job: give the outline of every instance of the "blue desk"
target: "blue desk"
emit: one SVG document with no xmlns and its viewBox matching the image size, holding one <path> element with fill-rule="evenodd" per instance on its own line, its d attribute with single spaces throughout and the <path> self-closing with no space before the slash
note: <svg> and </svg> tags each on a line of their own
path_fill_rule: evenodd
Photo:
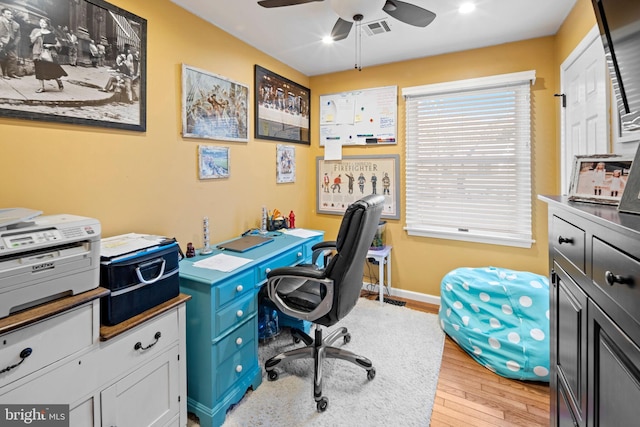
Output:
<svg viewBox="0 0 640 427">
<path fill-rule="evenodd" d="M 241 399 L 249 387 L 255 389 L 261 384 L 262 376 L 261 368 L 258 363 L 257 296 L 261 286 L 266 282 L 266 273 L 275 268 L 311 262 L 312 246 L 323 240 L 323 232 L 315 237 L 301 238 L 285 234 L 274 237 L 274 241 L 243 253 L 224 252 L 229 255 L 252 259 L 249 263 L 229 273 L 192 266 L 195 262 L 223 252 L 217 249 L 209 255 L 183 259 L 180 263 L 180 290 L 193 298 L 186 303 L 187 381 L 187 409 L 198 416 L 202 427 L 219 426 L 223 424 L 227 410 Z"/>
</svg>

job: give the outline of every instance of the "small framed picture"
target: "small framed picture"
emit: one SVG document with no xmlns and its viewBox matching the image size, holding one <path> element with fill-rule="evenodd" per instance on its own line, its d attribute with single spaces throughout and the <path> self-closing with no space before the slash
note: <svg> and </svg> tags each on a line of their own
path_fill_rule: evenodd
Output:
<svg viewBox="0 0 640 427">
<path fill-rule="evenodd" d="M 640 147 L 636 152 L 632 167 L 627 180 L 625 191 L 620 201 L 618 208 L 619 211 L 629 213 L 640 214 Z"/>
<path fill-rule="evenodd" d="M 203 145 L 199 145 L 198 150 L 199 157 L 198 161 L 199 167 L 199 179 L 210 179 L 229 178 L 229 147 L 218 147 Z"/>
<path fill-rule="evenodd" d="M 296 147 L 278 144 L 277 148 L 276 171 L 277 183 L 294 183 L 296 178 L 295 149 Z"/>
<path fill-rule="evenodd" d="M 630 156 L 610 154 L 602 155 L 576 156 L 569 190 L 569 200 L 603 204 L 618 205 L 626 188 L 633 160 Z"/>
</svg>

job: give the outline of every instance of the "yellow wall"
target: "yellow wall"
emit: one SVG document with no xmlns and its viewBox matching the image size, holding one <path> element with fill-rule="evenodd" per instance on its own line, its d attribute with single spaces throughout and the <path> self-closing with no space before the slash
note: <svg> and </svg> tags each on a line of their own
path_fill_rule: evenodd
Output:
<svg viewBox="0 0 640 427">
<path fill-rule="evenodd" d="M 318 114 L 312 114 L 312 146 L 296 145 L 296 184 L 275 184 L 275 142 L 250 139 L 249 143 L 225 143 L 181 138 L 180 67 L 184 63 L 228 77 L 251 87 L 251 113 L 253 109 L 253 64 L 258 64 L 312 89 L 312 111 L 319 112 L 319 95 L 361 88 L 395 85 L 405 87 L 535 69 L 537 78 L 532 90 L 532 109 L 534 237 L 536 241 L 531 250 L 406 236 L 403 220 L 388 220 L 386 241 L 393 246 L 393 284 L 396 288 L 439 296 L 440 277 L 455 267 L 489 265 L 547 273 L 546 206 L 536 199 L 537 194 L 556 194 L 559 187 L 559 144 L 557 99 L 552 96 L 559 86 L 558 75 L 559 64 L 595 22 L 588 0 L 580 0 L 569 17 L 575 24 L 564 26 L 557 36 L 432 57 L 309 78 L 184 11 L 167 0 L 115 0 L 111 2 L 148 20 L 147 97 L 147 133 L 143 133 L 0 118 L 0 158 L 4 160 L 0 172 L 0 207 L 20 206 L 43 210 L 48 214 L 65 212 L 98 218 L 103 226 L 103 237 L 127 232 L 156 233 L 177 237 L 183 247 L 191 240 L 197 247 L 202 245 L 201 226 L 203 215 L 210 218 L 213 242 L 228 239 L 258 224 L 261 205 L 296 212 L 297 226 L 327 230 L 327 238 L 335 237 L 341 217 L 315 214 L 315 157 L 321 155 Z M 202 143 L 230 147 L 230 179 L 199 181 L 197 175 L 197 146 Z M 393 147 L 345 147 L 344 155 L 397 153 L 404 160 L 404 101 L 399 98 L 399 144 Z M 401 196 L 401 207 L 404 211 L 404 185 Z M 253 134 L 253 116 L 249 133 Z"/>
</svg>

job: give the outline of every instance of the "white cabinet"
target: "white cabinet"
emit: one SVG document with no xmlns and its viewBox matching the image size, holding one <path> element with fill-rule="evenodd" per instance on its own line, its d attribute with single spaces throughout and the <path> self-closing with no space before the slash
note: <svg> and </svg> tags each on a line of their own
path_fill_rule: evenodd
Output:
<svg viewBox="0 0 640 427">
<path fill-rule="evenodd" d="M 32 352 L 21 364 L 0 375 L 0 404 L 68 404 L 70 409 L 70 426 L 140 427 L 145 426 L 187 426 L 186 400 L 185 303 L 190 297 L 182 295 L 172 300 L 114 327 L 99 327 L 99 296 L 50 316 L 43 315 L 42 319 L 17 328 L 5 327 L 11 317 L 0 320 L 0 370 L 18 363 L 23 348 L 31 348 Z"/>
</svg>

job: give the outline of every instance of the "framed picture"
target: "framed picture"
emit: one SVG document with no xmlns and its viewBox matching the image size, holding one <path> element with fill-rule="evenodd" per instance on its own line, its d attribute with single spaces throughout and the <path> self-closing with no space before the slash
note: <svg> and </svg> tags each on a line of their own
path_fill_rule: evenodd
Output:
<svg viewBox="0 0 640 427">
<path fill-rule="evenodd" d="M 569 190 L 569 200 L 617 205 L 620 201 L 626 186 L 633 161 L 630 157 L 612 154 L 602 155 L 576 156 L 574 162 L 572 177 Z"/>
<path fill-rule="evenodd" d="M 255 138 L 306 144 L 310 145 L 310 90 L 279 75 L 255 65 Z"/>
<path fill-rule="evenodd" d="M 317 204 L 316 208 L 318 213 L 342 215 L 348 206 L 363 197 L 372 194 L 381 194 L 385 196 L 385 200 L 382 217 L 392 219 L 400 219 L 399 188 L 399 155 L 365 155 L 363 156 L 346 156 L 339 160 L 325 160 L 321 157 L 317 157 Z"/>
<path fill-rule="evenodd" d="M 210 179 L 229 178 L 229 147 L 218 147 L 203 145 L 199 145 L 198 149 L 199 179 Z"/>
<path fill-rule="evenodd" d="M 202 70 L 183 64 L 182 69 L 182 136 L 192 138 L 204 138 L 231 141 L 248 142 L 248 102 L 249 90 L 248 86 Z"/>
<path fill-rule="evenodd" d="M 0 88 L 0 116 L 115 128 L 137 131 L 146 131 L 146 62 L 147 20 L 101 0 L 4 0 L 1 5 L 10 12 L 13 37 L 6 50 L 6 69 L 9 79 L 3 79 Z"/>
<path fill-rule="evenodd" d="M 278 144 L 277 146 L 276 173 L 277 183 L 291 183 L 295 182 L 296 165 L 295 162 L 295 147 Z"/>
<path fill-rule="evenodd" d="M 618 210 L 622 212 L 640 214 L 640 147 L 636 152 L 632 167 L 626 182 L 626 188 L 619 203 Z"/>
</svg>

